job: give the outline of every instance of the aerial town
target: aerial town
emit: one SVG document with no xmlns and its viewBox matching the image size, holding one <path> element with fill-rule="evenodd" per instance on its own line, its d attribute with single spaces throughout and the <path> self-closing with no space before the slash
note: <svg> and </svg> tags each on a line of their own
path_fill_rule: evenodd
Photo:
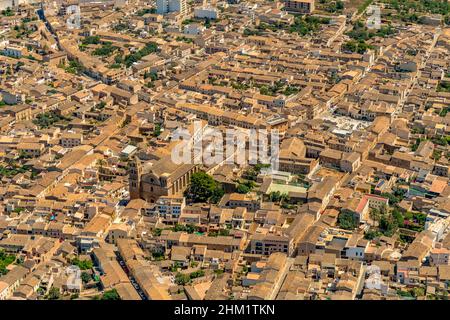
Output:
<svg viewBox="0 0 450 320">
<path fill-rule="evenodd" d="M 58 0 L 0 0 L 0 300 L 448 300 L 450 284 L 450 2 L 440 0 Z M 253 161 L 237 161 L 237 157 L 251 158 L 254 137 L 258 136 L 256 154 L 266 155 L 269 149 L 277 151 Z M 190 146 L 192 151 L 180 161 L 180 146 Z M 230 132 L 244 135 L 236 146 Z"/>
</svg>

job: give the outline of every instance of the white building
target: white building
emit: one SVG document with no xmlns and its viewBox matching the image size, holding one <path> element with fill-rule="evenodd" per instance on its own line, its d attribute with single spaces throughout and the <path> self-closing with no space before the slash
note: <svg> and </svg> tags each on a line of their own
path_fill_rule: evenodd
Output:
<svg viewBox="0 0 450 320">
<path fill-rule="evenodd" d="M 167 197 L 163 196 L 165 197 L 160 197 L 156 202 L 157 207 L 160 214 L 166 216 L 170 216 L 173 218 L 178 218 L 186 205 L 184 197 Z"/>
<path fill-rule="evenodd" d="M 129 157 L 134 154 L 137 150 L 137 147 L 136 147 L 132 145 L 128 145 L 121 151 L 120 155 L 124 157 Z"/>
<path fill-rule="evenodd" d="M 447 250 L 449 249 L 442 247 L 438 247 L 440 248 L 433 248 L 430 252 L 430 264 L 433 266 L 446 265 L 450 265 L 450 250 Z"/>
<path fill-rule="evenodd" d="M 218 19 L 219 15 L 219 13 L 217 9 L 212 7 L 202 7 L 200 8 L 196 8 L 194 11 L 194 16 L 197 18 Z"/>
<path fill-rule="evenodd" d="M 185 26 L 184 31 L 185 34 L 194 35 L 198 35 L 203 33 L 206 29 L 206 27 L 202 25 L 195 23 L 193 23 Z"/>
<path fill-rule="evenodd" d="M 364 239 L 363 239 L 362 235 L 357 234 L 353 234 L 347 241 L 345 246 L 344 248 L 346 257 L 351 260 L 363 260 L 365 256 L 365 252 L 367 249 L 369 245 L 369 241 Z"/>
<path fill-rule="evenodd" d="M 157 13 L 160 14 L 166 14 L 172 12 L 178 12 L 183 15 L 187 14 L 187 1 L 185 0 L 157 0 L 156 5 L 157 3 Z"/>
</svg>

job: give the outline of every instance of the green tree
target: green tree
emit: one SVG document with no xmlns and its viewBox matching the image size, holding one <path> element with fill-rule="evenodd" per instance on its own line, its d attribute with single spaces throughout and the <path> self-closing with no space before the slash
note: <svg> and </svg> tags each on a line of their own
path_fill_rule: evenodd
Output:
<svg viewBox="0 0 450 320">
<path fill-rule="evenodd" d="M 153 235 L 159 237 L 157 236 L 161 236 L 162 231 L 163 230 L 159 228 L 155 228 L 152 232 Z"/>
<path fill-rule="evenodd" d="M 82 44 L 86 45 L 91 44 L 100 44 L 101 40 L 100 41 L 100 36 L 87 36 L 82 40 Z"/>
<path fill-rule="evenodd" d="M 82 272 L 81 274 L 81 278 L 83 283 L 88 283 L 91 279 L 92 278 L 91 275 L 86 272 Z"/>
<path fill-rule="evenodd" d="M 52 111 L 51 112 L 39 114 L 37 115 L 36 119 L 33 120 L 33 123 L 40 127 L 42 129 L 51 127 L 54 124 L 61 121 L 66 121 L 70 120 L 70 119 L 63 116 L 59 115 Z"/>
<path fill-rule="evenodd" d="M 191 278 L 190 275 L 179 273 L 177 273 L 175 277 L 175 283 L 179 285 L 185 285 L 190 282 Z"/>
<path fill-rule="evenodd" d="M 161 133 L 162 131 L 161 124 L 157 123 L 156 122 L 155 127 L 153 134 L 154 137 L 158 137 Z"/>
<path fill-rule="evenodd" d="M 376 221 L 380 221 L 379 220 L 381 216 L 380 210 L 379 210 L 376 208 L 372 208 L 369 213 L 370 216 L 372 220 Z"/>
<path fill-rule="evenodd" d="M 56 300 L 60 299 L 60 292 L 59 288 L 53 287 L 52 287 L 49 292 L 48 297 L 49 300 Z"/>
<path fill-rule="evenodd" d="M 189 224 L 186 225 L 180 224 L 177 223 L 172 229 L 175 232 L 179 232 L 183 231 L 188 233 L 191 234 L 197 231 L 198 231 L 198 229 L 195 225 Z"/>
<path fill-rule="evenodd" d="M 395 220 L 398 226 L 402 226 L 404 221 L 404 218 L 400 211 L 396 208 L 394 208 L 391 212 L 392 216 Z"/>
<path fill-rule="evenodd" d="M 220 200 L 224 193 L 222 187 L 212 177 L 207 174 L 203 172 L 197 172 L 192 175 L 190 181 L 189 187 L 185 192 L 185 197 L 192 202 L 196 203 L 201 202 L 211 202 L 215 203 Z"/>
<path fill-rule="evenodd" d="M 424 296 L 425 295 L 425 291 L 424 288 L 420 287 L 414 287 L 416 288 L 412 288 L 410 291 L 413 297 L 417 298 L 418 297 Z"/>
<path fill-rule="evenodd" d="M 164 260 L 164 254 L 160 252 L 154 252 L 153 251 L 152 256 L 154 259 L 159 261 L 160 260 Z"/>
<path fill-rule="evenodd" d="M 262 169 L 270 168 L 271 165 L 269 164 L 261 164 L 259 163 L 252 167 L 247 170 L 244 175 L 245 175 L 246 179 L 253 180 L 251 181 L 256 181 L 257 176 L 260 174 Z"/>
<path fill-rule="evenodd" d="M 338 217 L 338 222 L 339 224 L 342 229 L 351 230 L 355 229 L 358 225 L 358 223 L 357 219 L 353 213 L 347 210 L 342 210 Z"/>
<path fill-rule="evenodd" d="M 371 230 L 369 230 L 365 233 L 364 238 L 368 240 L 372 240 L 379 236 L 380 234 L 380 232 L 375 230 L 369 229 Z"/>
<path fill-rule="evenodd" d="M 211 26 L 211 22 L 209 18 L 206 18 L 204 24 L 204 25 L 206 28 L 210 28 Z"/>
<path fill-rule="evenodd" d="M 115 63 L 120 64 L 123 62 L 123 59 L 121 55 L 119 54 L 115 56 L 114 59 Z"/>
<path fill-rule="evenodd" d="M 145 15 L 146 14 L 152 13 L 156 13 L 156 9 L 154 8 L 144 8 L 146 9 L 142 9 L 136 12 L 136 15 L 141 16 Z"/>
<path fill-rule="evenodd" d="M 386 236 L 392 236 L 398 227 L 397 221 L 389 214 L 390 215 L 385 215 L 380 218 L 379 226 L 379 230 Z"/>
<path fill-rule="evenodd" d="M 373 48 L 372 46 L 367 44 L 364 40 L 354 41 L 356 40 L 351 40 L 343 44 L 342 49 L 345 51 L 351 52 L 355 52 L 360 54 L 364 54 L 368 49 L 372 49 Z"/>
<path fill-rule="evenodd" d="M 190 279 L 194 279 L 199 277 L 203 277 L 205 274 L 206 273 L 202 270 L 197 270 L 199 271 L 192 272 L 189 276 Z"/>
<path fill-rule="evenodd" d="M 274 191 L 276 192 L 272 192 L 269 194 L 269 198 L 271 202 L 278 202 L 287 201 L 288 199 L 288 195 L 279 191 Z"/>
<path fill-rule="evenodd" d="M 7 271 L 6 267 L 15 261 L 16 259 L 15 255 L 5 253 L 4 250 L 0 250 L 0 276 L 8 273 L 8 269 Z"/>
<path fill-rule="evenodd" d="M 249 192 L 250 192 L 250 188 L 247 186 L 243 184 L 239 184 L 237 188 L 236 187 L 236 192 L 241 194 L 245 194 Z"/>
<path fill-rule="evenodd" d="M 79 260 L 78 258 L 74 258 L 72 261 L 72 264 L 77 266 L 82 270 L 87 270 L 92 269 L 93 265 L 92 261 L 90 260 Z"/>
<path fill-rule="evenodd" d="M 150 54 L 155 52 L 158 51 L 158 47 L 156 43 L 151 42 L 147 44 L 146 44 L 144 48 L 134 53 L 130 54 L 125 57 L 124 61 L 127 67 L 130 67 L 134 63 L 138 61 L 143 57 Z"/>
<path fill-rule="evenodd" d="M 113 46 L 111 42 L 104 42 L 102 45 L 102 47 L 95 49 L 92 53 L 93 55 L 100 56 L 109 56 L 115 51 L 119 49 L 117 46 Z"/>
<path fill-rule="evenodd" d="M 406 192 L 405 190 L 401 189 L 394 189 L 392 193 L 382 193 L 381 196 L 385 198 L 388 198 L 391 205 L 395 205 L 399 203 L 403 199 Z"/>
<path fill-rule="evenodd" d="M 121 299 L 116 289 L 110 289 L 112 290 L 105 291 L 102 296 L 101 299 L 102 300 L 121 300 Z"/>
<path fill-rule="evenodd" d="M 229 236 L 230 232 L 228 229 L 220 229 L 218 233 L 219 236 Z"/>
<path fill-rule="evenodd" d="M 253 181 L 249 180 L 239 184 L 236 190 L 237 193 L 245 194 L 249 192 L 254 188 L 255 184 Z"/>
</svg>

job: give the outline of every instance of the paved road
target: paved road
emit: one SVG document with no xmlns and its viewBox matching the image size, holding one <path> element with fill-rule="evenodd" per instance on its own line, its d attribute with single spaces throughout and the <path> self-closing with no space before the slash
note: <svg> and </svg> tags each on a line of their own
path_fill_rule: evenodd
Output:
<svg viewBox="0 0 450 320">
<path fill-rule="evenodd" d="M 135 289 L 143 301 L 144 300 L 148 300 L 144 293 L 134 278 L 130 273 L 125 263 L 125 262 L 120 255 L 121 254 L 116 253 L 116 257 L 119 264 L 122 268 L 126 274 L 130 281 L 132 285 Z"/>
</svg>

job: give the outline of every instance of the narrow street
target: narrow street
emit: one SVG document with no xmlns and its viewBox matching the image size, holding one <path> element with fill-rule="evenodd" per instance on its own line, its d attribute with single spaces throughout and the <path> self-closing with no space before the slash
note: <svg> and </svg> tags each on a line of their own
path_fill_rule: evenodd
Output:
<svg viewBox="0 0 450 320">
<path fill-rule="evenodd" d="M 148 300 L 144 293 L 138 284 L 132 276 L 126 265 L 124 260 L 122 258 L 118 252 L 116 252 L 116 257 L 119 264 L 129 279 L 132 285 L 135 289 L 143 301 L 144 300 Z"/>
</svg>

